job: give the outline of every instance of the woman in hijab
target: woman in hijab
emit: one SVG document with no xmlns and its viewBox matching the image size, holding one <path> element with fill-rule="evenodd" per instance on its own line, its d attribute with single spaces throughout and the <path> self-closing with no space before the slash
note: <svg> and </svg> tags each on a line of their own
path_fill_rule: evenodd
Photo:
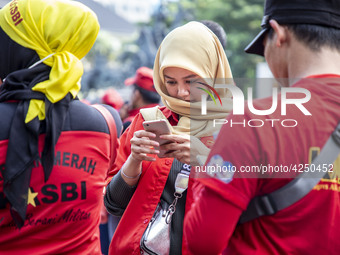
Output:
<svg viewBox="0 0 340 255">
<path fill-rule="evenodd" d="M 96 109 L 80 102 L 76 97 L 80 89 L 80 80 L 83 73 L 83 67 L 80 59 L 87 54 L 95 42 L 99 29 L 97 18 L 93 11 L 77 1 L 59 0 L 15 0 L 0 9 L 0 79 L 3 83 L 0 87 L 0 171 L 0 246 L 0 252 L 8 254 L 100 254 L 99 231 L 99 223 L 102 193 L 110 160 L 114 156 L 110 148 L 111 144 L 108 125 L 103 117 Z M 119 123 L 119 115 L 111 108 L 111 113 Z"/>
<path fill-rule="evenodd" d="M 157 91 L 161 96 L 164 107 L 141 110 L 139 115 L 135 117 L 130 127 L 122 136 L 114 171 L 110 174 L 114 175 L 108 186 L 104 201 L 109 212 L 122 217 L 114 235 L 110 247 L 110 254 L 140 254 L 141 250 L 146 254 L 186 254 L 186 249 L 182 237 L 184 215 L 191 205 L 193 179 L 189 178 L 189 185 L 187 183 L 191 165 L 197 165 L 196 159 L 198 155 L 207 155 L 213 143 L 213 135 L 219 128 L 213 124 L 214 119 L 220 119 L 226 117 L 231 108 L 231 99 L 225 89 L 215 88 L 217 83 L 232 83 L 232 76 L 226 55 L 217 37 L 205 26 L 198 22 L 190 22 L 185 25 L 175 29 L 166 36 L 159 48 L 154 65 L 154 84 Z M 171 135 L 165 135 L 161 137 L 171 142 L 156 149 L 150 147 L 159 146 L 154 140 L 155 134 L 145 131 L 142 124 L 145 120 L 162 119 L 166 121 L 171 130 Z M 149 236 L 150 231 L 144 231 L 150 228 L 159 206 L 164 210 L 170 230 L 169 236 L 165 232 L 160 239 L 154 239 Z M 207 100 L 207 115 L 201 115 L 201 98 L 208 95 L 206 91 L 216 93 L 220 100 L 216 105 L 213 100 Z M 161 150 L 167 152 L 163 158 L 158 156 Z M 153 239 L 158 247 L 149 244 Z M 165 244 L 168 239 L 170 244 Z"/>
</svg>

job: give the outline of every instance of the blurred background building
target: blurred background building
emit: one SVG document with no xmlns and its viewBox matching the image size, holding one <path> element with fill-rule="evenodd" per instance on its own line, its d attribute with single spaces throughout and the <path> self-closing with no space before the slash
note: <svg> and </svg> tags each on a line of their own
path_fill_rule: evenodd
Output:
<svg viewBox="0 0 340 255">
<path fill-rule="evenodd" d="M 8 3 L 9 2 L 11 1 L 1 0 L 0 1 L 0 7 L 1 7 Z"/>
<path fill-rule="evenodd" d="M 84 4 L 90 8 L 96 13 L 102 30 L 105 30 L 110 32 L 114 34 L 114 35 L 121 36 L 130 35 L 135 32 L 136 28 L 131 22 L 122 15 L 120 15 L 116 14 L 115 9 L 112 7 L 104 5 L 103 2 L 99 1 L 87 0 L 76 0 Z"/>
<path fill-rule="evenodd" d="M 109 6 L 113 7 L 114 10 L 117 14 L 118 15 L 132 23 L 138 23 L 142 22 L 145 23 L 150 21 L 151 17 L 160 3 L 160 0 L 142 0 L 144 1 L 136 0 L 105 0 L 107 1 L 96 0 L 96 1 L 106 5 Z"/>
</svg>

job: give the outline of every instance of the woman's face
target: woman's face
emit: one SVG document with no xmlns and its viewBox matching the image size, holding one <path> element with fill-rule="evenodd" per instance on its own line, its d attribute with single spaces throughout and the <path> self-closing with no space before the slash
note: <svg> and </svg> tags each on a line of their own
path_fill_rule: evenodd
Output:
<svg viewBox="0 0 340 255">
<path fill-rule="evenodd" d="M 166 67 L 163 72 L 165 85 L 169 95 L 175 98 L 189 102 L 194 102 L 201 101 L 201 96 L 207 93 L 202 90 L 198 88 L 204 88 L 205 86 L 199 83 L 205 83 L 201 77 L 194 73 L 188 70 L 182 68 L 176 67 Z"/>
</svg>

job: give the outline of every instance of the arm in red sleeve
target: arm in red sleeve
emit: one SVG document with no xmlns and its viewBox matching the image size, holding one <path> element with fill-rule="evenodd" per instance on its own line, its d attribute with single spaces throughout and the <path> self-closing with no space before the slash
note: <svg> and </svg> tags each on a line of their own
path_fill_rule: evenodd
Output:
<svg viewBox="0 0 340 255">
<path fill-rule="evenodd" d="M 232 234 L 236 226 L 242 212 L 241 208 L 224 199 L 214 191 L 208 187 L 204 187 L 201 192 L 198 199 L 194 203 L 185 218 L 184 225 L 184 240 L 187 240 L 189 250 L 194 254 L 220 254 L 225 249 Z"/>
<path fill-rule="evenodd" d="M 109 183 L 113 176 L 116 175 L 126 161 L 129 156 L 131 152 L 131 145 L 130 140 L 131 140 L 133 136 L 135 131 L 140 130 L 144 129 L 143 128 L 142 124 L 144 120 L 141 114 L 137 114 L 139 115 L 136 115 L 131 124 L 125 131 L 122 135 L 119 140 L 120 140 L 119 149 L 118 147 L 116 159 L 111 170 L 108 175 L 109 176 L 107 184 L 108 183 Z"/>
</svg>

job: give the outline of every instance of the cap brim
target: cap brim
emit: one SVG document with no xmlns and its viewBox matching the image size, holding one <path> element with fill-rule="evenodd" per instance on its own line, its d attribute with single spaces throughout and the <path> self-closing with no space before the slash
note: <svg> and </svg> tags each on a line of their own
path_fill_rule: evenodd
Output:
<svg viewBox="0 0 340 255">
<path fill-rule="evenodd" d="M 262 56 L 264 56 L 264 48 L 263 41 L 265 37 L 266 33 L 266 32 L 270 29 L 266 28 L 262 30 L 253 40 L 244 50 L 247 53 L 252 54 L 256 54 Z"/>
<path fill-rule="evenodd" d="M 124 82 L 126 86 L 129 86 L 134 84 L 135 82 L 135 77 L 130 77 L 132 78 L 127 78 Z"/>
</svg>

